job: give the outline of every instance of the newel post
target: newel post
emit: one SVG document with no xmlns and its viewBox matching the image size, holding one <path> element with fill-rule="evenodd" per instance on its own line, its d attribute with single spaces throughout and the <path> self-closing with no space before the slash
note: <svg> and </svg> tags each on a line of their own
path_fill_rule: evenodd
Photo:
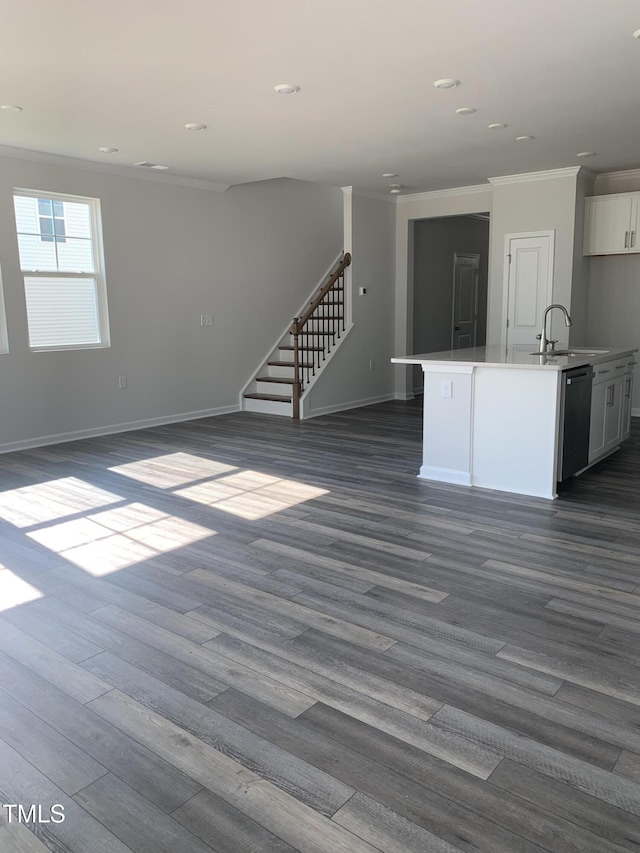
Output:
<svg viewBox="0 0 640 853">
<path fill-rule="evenodd" d="M 292 404 L 292 419 L 300 419 L 301 376 L 299 349 L 299 345 L 300 323 L 299 318 L 295 318 L 290 328 L 290 332 L 293 337 L 293 354 L 294 374 Z"/>
</svg>

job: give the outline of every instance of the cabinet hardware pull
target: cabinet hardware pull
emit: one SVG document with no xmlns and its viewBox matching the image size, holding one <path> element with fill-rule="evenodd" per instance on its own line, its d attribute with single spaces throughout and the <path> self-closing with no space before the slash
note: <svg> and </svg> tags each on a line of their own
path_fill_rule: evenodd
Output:
<svg viewBox="0 0 640 853">
<path fill-rule="evenodd" d="M 635 245 L 635 237 L 636 233 L 634 229 L 631 233 L 630 247 L 633 248 Z"/>
<path fill-rule="evenodd" d="M 605 374 L 610 372 L 610 370 L 608 369 L 604 370 L 598 370 L 598 374 Z"/>
<path fill-rule="evenodd" d="M 625 365 L 616 365 L 616 369 L 625 369 Z"/>
<path fill-rule="evenodd" d="M 625 231 L 625 236 L 624 245 L 624 249 L 629 248 L 629 231 Z"/>
</svg>

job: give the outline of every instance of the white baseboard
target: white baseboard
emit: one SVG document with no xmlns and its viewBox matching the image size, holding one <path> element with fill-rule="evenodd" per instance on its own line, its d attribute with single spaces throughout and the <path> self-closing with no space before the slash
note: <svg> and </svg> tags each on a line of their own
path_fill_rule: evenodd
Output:
<svg viewBox="0 0 640 853">
<path fill-rule="evenodd" d="M 632 408 L 631 411 L 631 416 L 634 417 L 640 417 L 640 408 Z"/>
<path fill-rule="evenodd" d="M 471 486 L 471 477 L 470 472 L 459 470 L 422 465 L 418 477 L 424 479 L 466 486 Z"/>
<path fill-rule="evenodd" d="M 332 413 L 375 404 L 396 399 L 394 392 L 374 397 L 327 406 L 310 410 L 304 414 L 304 419 Z"/>
<path fill-rule="evenodd" d="M 401 401 L 406 401 L 414 399 L 415 394 L 411 393 L 397 392 L 394 395 L 393 399 Z"/>
<path fill-rule="evenodd" d="M 229 406 L 153 418 L 117 424 L 113 424 L 95 428 L 42 436 L 35 438 L 0 444 L 0 454 L 89 438 L 148 428 L 226 414 L 240 411 L 240 405 Z"/>
</svg>

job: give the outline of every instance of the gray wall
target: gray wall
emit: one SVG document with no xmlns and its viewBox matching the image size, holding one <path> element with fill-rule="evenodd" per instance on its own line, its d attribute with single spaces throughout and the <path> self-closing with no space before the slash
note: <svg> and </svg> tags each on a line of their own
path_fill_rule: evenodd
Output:
<svg viewBox="0 0 640 853">
<path fill-rule="evenodd" d="M 493 188 L 487 184 L 445 192 L 437 191 L 404 198 L 399 195 L 396 210 L 395 306 L 395 355 L 400 356 L 416 353 L 413 341 L 413 291 L 414 233 L 416 221 L 428 218 L 462 215 L 470 213 L 491 212 L 493 200 Z M 395 369 L 395 385 L 396 397 L 404 399 L 413 397 L 413 372 L 411 368 L 398 365 Z M 489 262 L 489 275 L 491 278 L 491 256 Z"/>
<path fill-rule="evenodd" d="M 477 346 L 484 346 L 486 334 L 487 281 L 489 238 L 489 221 L 463 216 L 415 221 L 414 229 L 413 346 L 416 353 L 446 350 L 451 349 L 451 333 L 453 302 L 453 262 L 454 252 L 480 254 L 478 341 Z"/>
<path fill-rule="evenodd" d="M 77 168 L 0 157 L 0 250 L 10 352 L 0 355 L 0 450 L 78 431 L 108 431 L 111 427 L 156 419 L 160 421 L 237 406 L 239 392 L 343 246 L 342 192 L 338 189 L 284 179 L 240 186 L 221 193 L 111 175 Z M 12 203 L 13 186 L 101 198 L 112 347 L 106 349 L 44 353 L 29 352 L 23 287 L 19 266 Z M 214 314 L 214 328 L 200 328 L 201 313 Z M 119 391 L 117 377 L 127 375 L 129 388 Z"/>
<path fill-rule="evenodd" d="M 385 200 L 360 196 L 354 193 L 345 195 L 345 249 L 352 253 L 353 261 L 349 271 L 351 282 L 353 328 L 322 376 L 321 381 L 310 392 L 309 411 L 311 415 L 394 397 L 394 371 L 390 359 L 393 355 L 394 325 L 395 205 Z M 367 295 L 358 296 L 359 287 L 367 287 Z M 373 370 L 368 369 L 370 360 L 374 362 Z"/>
<path fill-rule="evenodd" d="M 487 342 L 491 344 L 500 344 L 503 336 L 502 320 L 503 316 L 505 240 L 505 234 L 555 230 L 555 242 L 553 288 L 553 301 L 570 307 L 572 296 L 577 180 L 575 175 L 565 175 L 494 185 L 491 227 L 491 253 L 489 291 Z M 572 341 L 584 338 L 584 316 L 578 316 L 571 330 Z M 560 333 L 562 323 L 560 312 L 552 312 L 556 315 L 552 319 L 552 337 L 563 339 Z"/>
</svg>

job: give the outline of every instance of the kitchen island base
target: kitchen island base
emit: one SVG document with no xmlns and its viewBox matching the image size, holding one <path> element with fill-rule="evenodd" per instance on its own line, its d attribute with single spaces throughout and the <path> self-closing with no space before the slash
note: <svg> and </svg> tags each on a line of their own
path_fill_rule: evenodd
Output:
<svg viewBox="0 0 640 853">
<path fill-rule="evenodd" d="M 422 463 L 419 475 L 422 479 L 551 499 L 557 498 L 557 481 L 562 479 L 562 468 L 578 474 L 614 451 L 629 434 L 635 349 L 575 349 L 570 351 L 538 353 L 534 344 L 512 347 L 492 346 L 392 358 L 393 363 L 421 366 L 424 374 L 424 411 Z M 566 390 L 578 368 L 587 368 L 592 379 L 592 402 L 576 408 L 576 396 Z M 562 465 L 560 450 L 573 454 L 570 465 Z M 566 421 L 572 433 L 565 432 L 565 407 L 572 401 Z M 582 444 L 585 458 L 582 469 Z"/>
<path fill-rule="evenodd" d="M 473 486 L 552 499 L 556 497 L 557 428 L 561 389 L 558 371 L 527 370 L 524 378 L 521 371 L 470 365 L 434 365 L 424 365 L 424 402 L 423 457 L 419 478 L 467 486 Z"/>
</svg>

